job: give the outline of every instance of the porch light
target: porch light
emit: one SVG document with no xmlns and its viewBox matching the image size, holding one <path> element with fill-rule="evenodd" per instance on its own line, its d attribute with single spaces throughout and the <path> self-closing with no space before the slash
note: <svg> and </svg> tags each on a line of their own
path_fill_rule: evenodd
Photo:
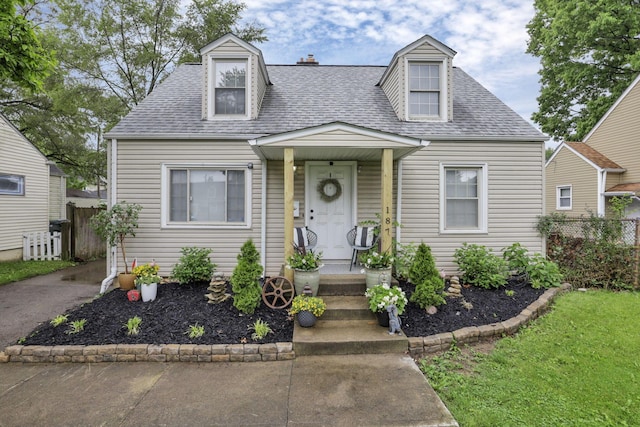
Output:
<svg viewBox="0 0 640 427">
<path fill-rule="evenodd" d="M 247 168 L 251 170 L 252 168 L 253 170 L 253 162 L 252 164 L 251 162 L 247 164 Z"/>
</svg>

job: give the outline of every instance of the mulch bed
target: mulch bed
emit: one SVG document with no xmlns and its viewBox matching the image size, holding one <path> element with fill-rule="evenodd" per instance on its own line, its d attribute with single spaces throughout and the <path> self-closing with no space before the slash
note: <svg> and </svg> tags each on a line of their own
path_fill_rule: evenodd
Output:
<svg viewBox="0 0 640 427">
<path fill-rule="evenodd" d="M 126 344 L 225 344 L 291 342 L 293 334 L 293 320 L 285 310 L 270 309 L 262 303 L 253 315 L 242 315 L 233 307 L 231 299 L 219 304 L 209 304 L 205 299 L 206 285 L 179 285 L 175 283 L 159 284 L 157 300 L 150 302 L 131 302 L 127 300 L 126 292 L 116 289 L 90 302 L 67 312 L 69 321 L 87 319 L 84 330 L 76 334 L 67 334 L 68 325 L 53 327 L 47 322 L 35 329 L 21 344 L 26 345 L 83 345 Z M 492 291 L 471 287 L 462 289 L 464 300 L 472 304 L 473 308 L 469 310 L 463 307 L 460 298 L 447 298 L 447 304 L 439 307 L 436 315 L 430 315 L 410 303 L 401 318 L 403 332 L 410 337 L 418 337 L 453 331 L 466 326 L 478 326 L 506 320 L 516 316 L 542 294 L 544 290 L 535 290 L 528 285 L 515 280 L 507 286 Z M 252 340 L 250 327 L 258 319 L 266 321 L 274 332 L 258 342 Z M 135 316 L 142 317 L 139 335 L 128 336 L 125 325 L 128 319 Z M 190 325 L 204 325 L 205 333 L 202 337 L 191 339 L 185 334 Z M 402 284 L 408 298 L 414 288 L 411 284 Z M 504 290 L 515 290 L 514 296 L 508 296 Z"/>
</svg>

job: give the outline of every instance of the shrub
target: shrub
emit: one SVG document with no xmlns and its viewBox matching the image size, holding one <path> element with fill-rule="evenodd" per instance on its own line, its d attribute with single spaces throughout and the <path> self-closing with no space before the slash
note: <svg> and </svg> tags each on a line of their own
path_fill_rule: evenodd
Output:
<svg viewBox="0 0 640 427">
<path fill-rule="evenodd" d="M 522 247 L 520 243 L 513 243 L 512 245 L 503 249 L 503 258 L 507 263 L 509 271 L 515 274 L 520 275 L 525 274 L 529 265 L 530 261 L 526 247 Z"/>
<path fill-rule="evenodd" d="M 531 286 L 536 289 L 554 287 L 560 286 L 562 279 L 562 275 L 557 264 L 546 259 L 540 254 L 535 254 L 530 260 L 527 270 L 527 274 L 531 283 Z"/>
<path fill-rule="evenodd" d="M 248 326 L 248 329 L 253 331 L 251 337 L 254 341 L 258 341 L 263 339 L 270 333 L 274 333 L 270 327 L 267 322 L 263 322 L 260 318 L 253 323 L 255 324 Z"/>
<path fill-rule="evenodd" d="M 443 296 L 444 286 L 444 281 L 436 267 L 434 258 L 433 258 L 430 247 L 423 243 L 418 246 L 412 265 L 409 270 L 409 278 L 411 283 L 415 284 L 415 290 L 409 300 L 424 309 L 430 306 L 438 306 L 446 302 Z"/>
<path fill-rule="evenodd" d="M 414 243 L 403 244 L 397 243 L 395 247 L 394 262 L 393 266 L 394 270 L 394 276 L 399 280 L 408 280 L 409 276 L 409 270 L 413 263 L 417 247 Z"/>
<path fill-rule="evenodd" d="M 261 287 L 259 282 L 263 269 L 259 262 L 259 254 L 251 239 L 248 239 L 243 245 L 237 258 L 238 263 L 234 270 L 230 279 L 234 296 L 234 300 L 233 305 L 240 311 L 247 314 L 253 314 L 260 302 L 261 296 Z"/>
<path fill-rule="evenodd" d="M 209 257 L 212 251 L 206 248 L 188 247 L 183 247 L 181 250 L 182 255 L 177 263 L 174 267 L 171 276 L 181 284 L 185 284 L 203 282 L 209 282 L 217 265 L 212 262 Z"/>
<path fill-rule="evenodd" d="M 455 250 L 454 255 L 454 260 L 457 264 L 462 272 L 462 280 L 466 283 L 487 289 L 500 287 L 505 285 L 508 274 L 508 269 L 507 262 L 502 258 L 492 253 L 492 251 L 481 245 L 464 243 L 462 247 Z"/>
</svg>

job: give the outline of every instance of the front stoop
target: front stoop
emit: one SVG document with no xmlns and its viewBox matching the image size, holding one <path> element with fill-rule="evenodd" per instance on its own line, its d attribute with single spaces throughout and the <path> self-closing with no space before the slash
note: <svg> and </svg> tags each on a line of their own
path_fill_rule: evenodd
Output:
<svg viewBox="0 0 640 427">
<path fill-rule="evenodd" d="M 322 276 L 318 295 L 322 297 L 327 305 L 325 313 L 312 328 L 303 328 L 298 325 L 297 320 L 294 326 L 293 345 L 296 356 L 311 355 L 327 355 L 405 353 L 408 347 L 408 339 L 403 335 L 389 335 L 387 328 L 379 326 L 375 317 L 368 307 L 367 299 L 363 296 L 366 288 L 363 276 L 347 276 L 334 275 L 327 277 Z"/>
</svg>

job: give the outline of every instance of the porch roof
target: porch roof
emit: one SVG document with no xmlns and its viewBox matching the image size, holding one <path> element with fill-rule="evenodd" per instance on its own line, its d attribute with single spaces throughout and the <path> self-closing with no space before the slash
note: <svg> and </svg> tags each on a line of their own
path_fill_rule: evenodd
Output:
<svg viewBox="0 0 640 427">
<path fill-rule="evenodd" d="M 294 158 L 298 160 L 357 160 L 364 161 L 381 159 L 383 149 L 392 149 L 394 160 L 402 158 L 428 145 L 429 141 L 396 135 L 339 122 L 248 140 L 250 144 L 260 158 L 271 160 L 284 160 L 284 148 L 290 147 L 294 148 Z"/>
</svg>

